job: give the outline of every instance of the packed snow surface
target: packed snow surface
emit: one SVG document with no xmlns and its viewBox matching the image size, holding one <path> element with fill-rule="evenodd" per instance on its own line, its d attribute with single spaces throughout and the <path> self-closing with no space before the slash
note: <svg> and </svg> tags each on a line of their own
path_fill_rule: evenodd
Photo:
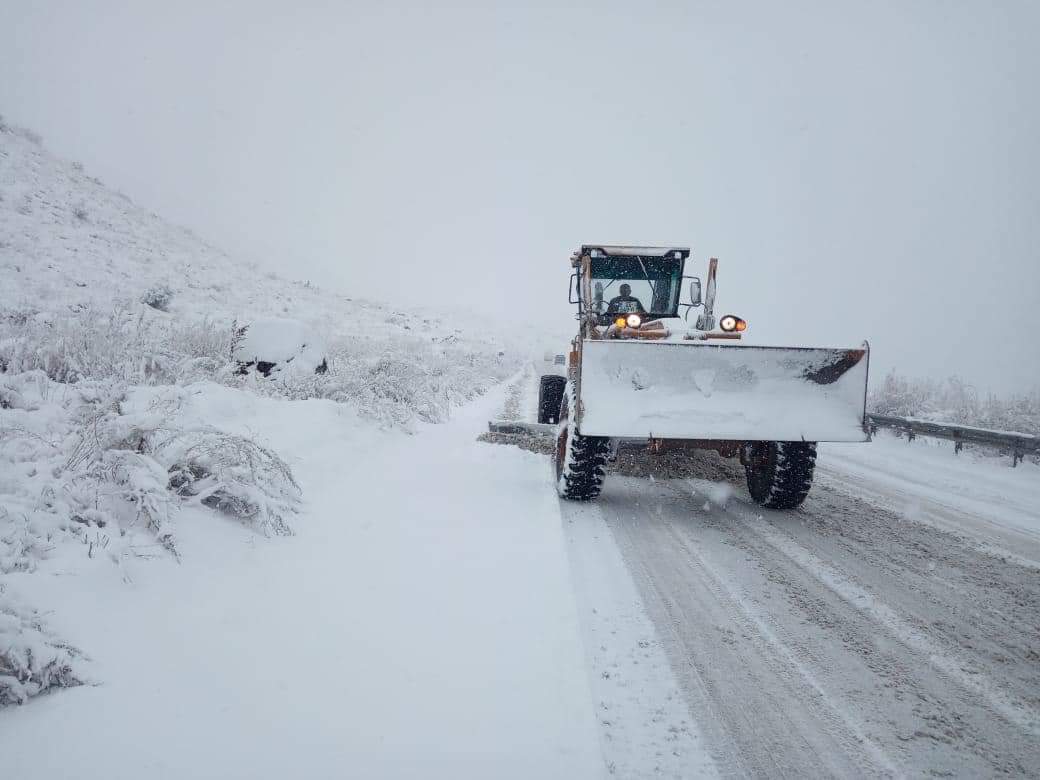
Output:
<svg viewBox="0 0 1040 780">
<path fill-rule="evenodd" d="M 40 573 L 7 575 L 7 587 L 17 595 L 30 594 L 53 628 L 90 648 L 92 684 L 0 711 L 0 745 L 5 777 L 139 778 L 144 777 L 598 777 L 602 769 L 556 500 L 539 456 L 473 441 L 502 401 L 501 391 L 466 409 L 452 423 L 426 428 L 415 436 L 379 431 L 342 405 L 320 400 L 285 402 L 211 384 L 195 388 L 183 413 L 188 418 L 220 419 L 232 434 L 263 430 L 263 441 L 287 456 L 307 498 L 293 537 L 266 539 L 192 509 L 183 510 L 179 525 L 183 562 L 130 560 L 126 576 L 106 562 L 71 553 L 49 561 Z M 119 750 L 86 724 L 104 724 L 104 734 L 119 736 Z"/>
</svg>

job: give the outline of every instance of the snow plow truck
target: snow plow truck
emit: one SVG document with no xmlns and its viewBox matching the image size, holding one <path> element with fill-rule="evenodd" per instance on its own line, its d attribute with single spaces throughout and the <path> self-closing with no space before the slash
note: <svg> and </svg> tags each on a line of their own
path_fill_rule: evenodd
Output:
<svg viewBox="0 0 1040 780">
<path fill-rule="evenodd" d="M 570 303 L 576 305 L 579 330 L 560 370 L 540 378 L 539 424 L 557 424 L 553 459 L 557 491 L 562 498 L 583 501 L 597 498 L 602 488 L 606 464 L 623 447 L 647 448 L 651 453 L 709 448 L 728 458 L 740 457 L 752 500 L 771 509 L 793 509 L 803 503 L 812 483 L 818 441 L 868 441 L 865 413 L 870 345 L 846 348 L 769 346 L 746 341 L 747 321 L 730 313 L 716 318 L 714 310 L 718 261 L 710 259 L 705 280 L 684 274 L 689 248 L 583 245 L 571 258 Z"/>
</svg>

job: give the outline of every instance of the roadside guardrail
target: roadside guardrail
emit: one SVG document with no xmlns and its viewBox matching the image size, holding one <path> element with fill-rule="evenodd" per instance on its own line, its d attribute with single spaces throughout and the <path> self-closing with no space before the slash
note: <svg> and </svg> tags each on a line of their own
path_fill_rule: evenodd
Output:
<svg viewBox="0 0 1040 780">
<path fill-rule="evenodd" d="M 1012 465 L 1016 466 L 1027 454 L 1040 452 L 1040 437 L 1029 434 L 995 430 L 938 422 L 876 414 L 868 414 L 867 418 L 872 434 L 881 428 L 891 429 L 906 434 L 908 441 L 912 441 L 917 435 L 955 441 L 954 453 L 959 453 L 965 443 L 972 443 L 992 446 L 1010 452 L 1013 460 Z"/>
</svg>

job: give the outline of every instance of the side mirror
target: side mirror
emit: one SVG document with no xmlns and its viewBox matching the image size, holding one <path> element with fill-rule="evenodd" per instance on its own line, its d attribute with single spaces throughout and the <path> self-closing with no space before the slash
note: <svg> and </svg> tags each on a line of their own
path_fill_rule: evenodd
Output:
<svg viewBox="0 0 1040 780">
<path fill-rule="evenodd" d="M 697 277 L 686 277 L 690 280 L 689 291 L 690 302 L 692 306 L 698 306 L 702 304 L 702 295 L 701 280 Z"/>
<path fill-rule="evenodd" d="M 580 302 L 580 298 L 578 294 L 577 282 L 579 274 L 575 273 L 570 276 L 569 291 L 569 304 L 576 304 Z"/>
</svg>

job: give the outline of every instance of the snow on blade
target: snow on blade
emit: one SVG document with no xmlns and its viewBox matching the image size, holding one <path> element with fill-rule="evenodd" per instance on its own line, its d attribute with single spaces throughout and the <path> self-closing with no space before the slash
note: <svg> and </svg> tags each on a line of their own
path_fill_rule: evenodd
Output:
<svg viewBox="0 0 1040 780">
<path fill-rule="evenodd" d="M 867 437 L 862 425 L 868 360 L 849 358 L 857 350 L 719 345 L 691 343 L 586 340 L 583 345 L 582 399 L 585 408 L 580 427 L 583 434 L 621 437 L 799 441 L 864 441 Z"/>
</svg>

